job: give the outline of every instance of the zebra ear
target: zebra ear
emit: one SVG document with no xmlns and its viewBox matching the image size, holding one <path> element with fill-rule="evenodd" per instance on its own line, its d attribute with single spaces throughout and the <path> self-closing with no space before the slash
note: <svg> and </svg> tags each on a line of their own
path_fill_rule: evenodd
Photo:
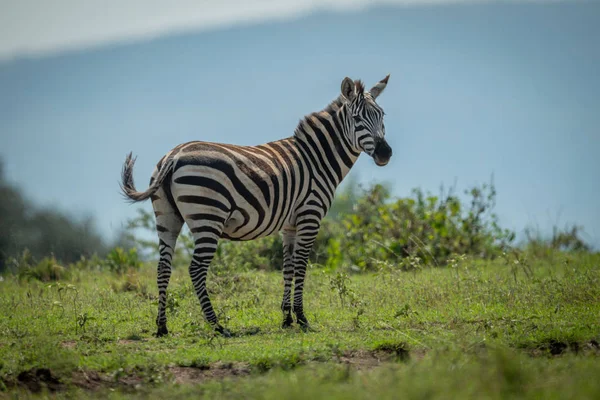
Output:
<svg viewBox="0 0 600 400">
<path fill-rule="evenodd" d="M 341 85 L 341 93 L 347 100 L 352 101 L 356 98 L 355 85 L 353 80 L 348 77 L 345 77 Z"/>
<path fill-rule="evenodd" d="M 375 99 L 382 93 L 387 85 L 390 75 L 389 73 L 385 78 L 380 81 L 374 86 L 370 89 L 371 96 Z"/>
</svg>

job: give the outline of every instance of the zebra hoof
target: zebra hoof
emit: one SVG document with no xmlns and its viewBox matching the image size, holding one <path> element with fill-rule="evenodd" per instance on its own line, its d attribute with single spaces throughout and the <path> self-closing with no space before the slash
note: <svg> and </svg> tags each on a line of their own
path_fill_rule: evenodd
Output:
<svg viewBox="0 0 600 400">
<path fill-rule="evenodd" d="M 227 338 L 231 338 L 232 336 L 230 332 L 225 328 L 224 328 L 220 325 L 215 328 L 215 331 L 222 335 L 223 337 Z"/>
<path fill-rule="evenodd" d="M 306 332 L 310 332 L 314 331 L 310 326 L 305 316 L 304 315 L 301 315 L 297 316 L 297 322 L 301 329 Z"/>
<path fill-rule="evenodd" d="M 288 314 L 285 318 L 282 324 L 282 328 L 284 329 L 291 328 L 293 324 L 293 320 L 292 316 Z"/>
<path fill-rule="evenodd" d="M 168 335 L 168 330 L 166 326 L 167 325 L 162 325 L 158 326 L 158 331 L 157 329 L 156 337 L 162 337 Z"/>
</svg>

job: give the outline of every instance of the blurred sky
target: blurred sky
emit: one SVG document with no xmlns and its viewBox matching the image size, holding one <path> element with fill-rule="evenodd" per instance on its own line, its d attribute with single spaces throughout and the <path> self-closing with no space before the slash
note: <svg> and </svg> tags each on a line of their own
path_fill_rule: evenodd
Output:
<svg viewBox="0 0 600 400">
<path fill-rule="evenodd" d="M 526 225 L 535 225 L 547 234 L 553 224 L 575 223 L 585 226 L 586 239 L 600 247 L 600 2 L 563 1 L 396 1 L 336 0 L 186 1 L 170 2 L 134 0 L 91 2 L 60 0 L 44 3 L 32 0 L 0 1 L 0 153 L 7 177 L 40 206 L 57 207 L 74 215 L 92 214 L 106 237 L 111 237 L 136 211 L 119 196 L 118 177 L 126 153 L 132 151 L 139 156 L 135 172 L 138 189 L 145 189 L 154 165 L 163 154 L 181 142 L 197 140 L 255 144 L 290 136 L 301 116 L 320 109 L 337 96 L 344 76 L 366 80 L 367 88 L 391 72 L 390 83 L 379 101 L 386 112 L 386 133 L 395 153 L 388 167 L 378 168 L 368 157 L 361 158 L 351 174 L 361 182 L 384 181 L 391 184 L 396 195 L 406 196 L 414 186 L 437 192 L 440 184 L 455 185 L 459 191 L 494 178 L 498 194 L 497 209 L 502 225 L 521 232 Z"/>
</svg>

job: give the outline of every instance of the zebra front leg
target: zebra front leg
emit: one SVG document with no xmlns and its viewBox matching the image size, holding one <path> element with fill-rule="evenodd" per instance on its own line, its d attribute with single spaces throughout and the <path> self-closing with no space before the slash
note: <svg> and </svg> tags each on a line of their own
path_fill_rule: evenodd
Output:
<svg viewBox="0 0 600 400">
<path fill-rule="evenodd" d="M 294 271 L 293 259 L 295 238 L 296 230 L 283 230 L 283 268 L 284 290 L 281 307 L 283 314 L 283 319 L 282 328 L 288 328 L 292 326 L 293 322 L 292 314 L 291 293 Z"/>
<path fill-rule="evenodd" d="M 296 243 L 294 247 L 294 258 L 293 262 L 294 266 L 294 297 L 293 310 L 296 317 L 296 321 L 300 325 L 302 329 L 307 330 L 311 328 L 304 313 L 303 306 L 303 292 L 308 258 L 316 237 L 318 230 L 315 233 L 312 229 L 307 232 L 301 232 L 299 228 Z"/>
<path fill-rule="evenodd" d="M 217 248 L 218 242 L 222 228 L 216 229 L 211 226 L 193 228 L 192 232 L 195 242 L 195 246 L 194 251 L 189 269 L 189 273 L 196 293 L 202 308 L 203 313 L 206 320 L 217 332 L 226 337 L 231 337 L 230 332 L 219 324 L 208 294 L 206 287 L 206 280 L 209 266 L 213 258 Z"/>
</svg>

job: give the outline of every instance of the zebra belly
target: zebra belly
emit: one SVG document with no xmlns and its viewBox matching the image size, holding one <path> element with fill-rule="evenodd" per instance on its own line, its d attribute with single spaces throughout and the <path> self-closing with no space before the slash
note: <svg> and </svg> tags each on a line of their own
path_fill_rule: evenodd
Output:
<svg viewBox="0 0 600 400">
<path fill-rule="evenodd" d="M 251 222 L 250 221 L 246 221 L 244 213 L 240 210 L 236 210 L 232 213 L 230 218 L 226 220 L 223 230 L 222 238 L 234 241 L 246 241 L 266 237 L 276 233 L 280 231 L 287 221 L 283 218 L 275 219 L 269 224 L 264 223 L 259 225 L 253 229 L 247 225 Z"/>
</svg>

